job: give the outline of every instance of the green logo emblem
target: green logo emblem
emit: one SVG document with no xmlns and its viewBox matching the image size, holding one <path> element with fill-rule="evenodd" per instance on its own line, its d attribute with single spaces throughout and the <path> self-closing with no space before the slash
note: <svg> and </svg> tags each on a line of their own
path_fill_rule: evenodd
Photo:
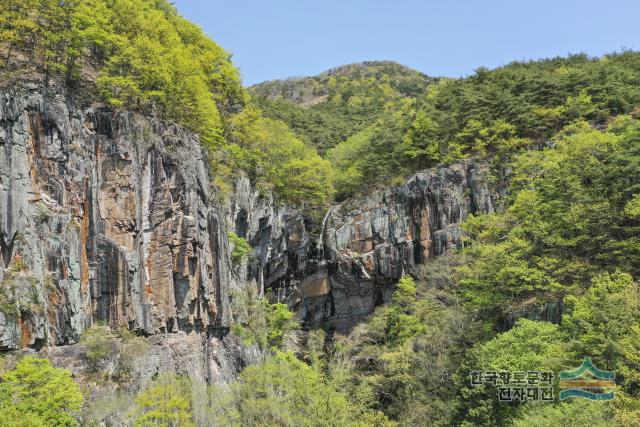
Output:
<svg viewBox="0 0 640 427">
<path fill-rule="evenodd" d="M 599 369 L 594 366 L 590 358 L 586 357 L 581 366 L 573 370 L 565 371 L 560 371 L 560 400 L 564 400 L 573 397 L 579 397 L 592 400 L 612 400 L 614 396 L 613 388 L 615 387 L 615 372 L 611 371 L 604 371 Z"/>
</svg>

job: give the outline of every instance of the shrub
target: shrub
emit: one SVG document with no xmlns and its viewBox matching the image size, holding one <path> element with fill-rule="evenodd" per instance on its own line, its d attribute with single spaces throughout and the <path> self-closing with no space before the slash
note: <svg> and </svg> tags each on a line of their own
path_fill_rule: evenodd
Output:
<svg viewBox="0 0 640 427">
<path fill-rule="evenodd" d="M 4 426 L 73 426 L 78 425 L 76 418 L 80 410 L 83 398 L 78 385 L 73 381 L 70 371 L 53 367 L 49 360 L 33 356 L 26 356 L 17 362 L 15 369 L 7 372 L 1 377 L 0 386 L 0 424 Z"/>
</svg>

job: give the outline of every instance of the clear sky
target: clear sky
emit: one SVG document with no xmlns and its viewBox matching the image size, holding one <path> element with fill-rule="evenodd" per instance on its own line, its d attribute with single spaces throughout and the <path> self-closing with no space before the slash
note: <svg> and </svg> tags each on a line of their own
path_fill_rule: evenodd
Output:
<svg viewBox="0 0 640 427">
<path fill-rule="evenodd" d="M 183 16 L 201 25 L 209 36 L 233 54 L 234 63 L 240 68 L 245 84 L 249 85 L 266 80 L 295 76 L 314 75 L 334 66 L 366 60 L 393 60 L 412 67 L 430 75 L 455 77 L 469 74 L 479 66 L 495 67 L 515 60 L 532 59 L 583 52 L 594 56 L 626 48 L 640 50 L 640 0 L 350 0 L 175 0 L 175 5 Z"/>
</svg>

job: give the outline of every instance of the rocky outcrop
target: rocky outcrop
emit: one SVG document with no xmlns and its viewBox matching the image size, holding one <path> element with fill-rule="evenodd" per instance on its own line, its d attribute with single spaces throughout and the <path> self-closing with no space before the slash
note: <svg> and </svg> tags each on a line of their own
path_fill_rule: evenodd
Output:
<svg viewBox="0 0 640 427">
<path fill-rule="evenodd" d="M 348 328 L 390 299 L 396 281 L 409 269 L 462 244 L 459 223 L 471 212 L 492 212 L 498 197 L 487 183 L 488 174 L 483 165 L 471 160 L 417 174 L 402 185 L 353 199 L 330 208 L 322 220 L 310 218 L 297 208 L 280 204 L 270 195 L 260 194 L 246 178 L 239 178 L 223 209 L 216 202 L 219 198 L 210 185 L 209 167 L 196 137 L 182 128 L 136 114 L 84 104 L 52 88 L 31 84 L 0 91 L 0 349 L 6 350 L 68 345 L 69 349 L 46 350 L 62 356 L 80 351 L 73 345 L 88 326 L 99 321 L 150 337 L 151 351 L 135 372 L 142 379 L 161 371 L 187 372 L 211 382 L 224 382 L 254 357 L 226 332 L 234 319 L 242 319 L 242 309 L 234 299 L 234 289 L 248 286 L 261 294 L 272 288 L 275 299 L 288 302 L 306 324 Z M 233 264 L 227 229 L 250 242 L 252 254 Z"/>
<path fill-rule="evenodd" d="M 329 319 L 338 326 L 351 324 L 372 312 L 374 307 L 390 300 L 395 284 L 410 269 L 463 244 L 460 223 L 471 213 L 492 213 L 498 196 L 488 185 L 489 172 L 483 164 L 470 160 L 416 174 L 400 186 L 347 201 L 330 212 L 322 242 L 329 266 L 327 275 L 329 286 L 322 283 L 322 291 L 318 290 L 305 304 L 305 318 L 312 320 Z"/>
<path fill-rule="evenodd" d="M 95 106 L 81 104 L 53 89 L 34 84 L 0 91 L 0 256 L 3 264 L 0 272 L 0 349 L 11 349 L 75 343 L 86 327 L 95 322 L 104 322 L 117 327 L 123 326 L 146 335 L 176 332 L 193 333 L 220 331 L 228 327 L 231 317 L 228 296 L 230 273 L 225 221 L 216 204 L 210 184 L 208 165 L 196 137 L 181 128 L 127 112 L 116 112 Z"/>
<path fill-rule="evenodd" d="M 254 251 L 235 269 L 238 286 L 245 283 L 262 294 L 266 288 L 273 288 L 275 284 L 283 284 L 287 286 L 293 281 L 302 279 L 309 271 L 313 270 L 317 256 L 312 235 L 308 230 L 310 226 L 310 220 L 303 215 L 299 209 L 276 202 L 271 194 L 263 195 L 252 186 L 248 178 L 242 177 L 235 182 L 235 192 L 228 198 L 227 222 L 237 235 L 248 241 Z M 281 292 L 279 299 L 284 299 L 285 295 Z"/>
<path fill-rule="evenodd" d="M 126 383 L 121 384 L 134 391 L 162 373 L 173 373 L 187 376 L 210 385 L 224 385 L 230 383 L 241 369 L 250 364 L 256 363 L 262 357 L 255 347 L 248 347 L 243 344 L 241 339 L 231 334 L 220 336 L 210 336 L 206 334 L 188 333 L 182 331 L 174 333 L 156 334 L 145 339 L 144 355 L 138 356 L 131 360 L 131 366 Z M 85 362 L 87 349 L 81 343 L 47 348 L 42 352 L 57 366 L 70 369 L 75 378 L 90 378 L 90 373 Z"/>
<path fill-rule="evenodd" d="M 242 269 L 257 287 L 273 288 L 278 299 L 289 302 L 308 325 L 322 323 L 330 327 L 347 328 L 371 313 L 376 306 L 390 300 L 395 284 L 403 274 L 411 268 L 462 244 L 461 222 L 470 213 L 492 213 L 499 195 L 488 183 L 489 173 L 482 163 L 469 160 L 416 174 L 400 186 L 352 199 L 330 208 L 321 224 L 313 224 L 298 211 L 287 207 L 275 208 L 272 199 L 259 196 L 245 180 L 238 183 L 235 197 L 230 206 L 228 220 L 239 235 L 246 237 L 257 253 L 254 262 Z M 311 227 L 320 231 L 309 233 Z"/>
</svg>

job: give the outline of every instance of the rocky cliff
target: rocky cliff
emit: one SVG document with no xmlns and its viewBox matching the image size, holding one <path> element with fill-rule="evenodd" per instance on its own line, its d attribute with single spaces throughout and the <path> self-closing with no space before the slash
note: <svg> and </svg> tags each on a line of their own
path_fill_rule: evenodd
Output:
<svg viewBox="0 0 640 427">
<path fill-rule="evenodd" d="M 308 326 L 321 324 L 341 329 L 348 328 L 390 299 L 396 280 L 413 267 L 462 244 L 459 222 L 472 212 L 493 212 L 498 195 L 488 186 L 485 167 L 471 160 L 419 173 L 400 186 L 372 193 L 331 207 L 321 221 L 311 219 L 295 207 L 278 204 L 272 196 L 260 194 L 246 178 L 240 178 L 223 206 L 211 184 L 209 167 L 197 137 L 179 127 L 128 112 L 114 111 L 81 101 L 66 93 L 34 83 L 0 91 L 0 349 L 50 347 L 50 356 L 64 360 L 79 351 L 74 345 L 65 350 L 62 346 L 77 343 L 83 331 L 96 321 L 128 329 L 149 337 L 152 344 L 149 356 L 137 372 L 145 378 L 165 369 L 193 374 L 212 382 L 225 381 L 253 355 L 226 333 L 234 318 L 233 289 L 249 286 L 261 294 L 272 288 L 276 299 L 288 302 Z M 231 229 L 249 242 L 254 252 L 234 266 L 226 229 Z"/>
<path fill-rule="evenodd" d="M 470 213 L 492 213 L 500 195 L 488 183 L 489 173 L 485 165 L 472 160 L 415 174 L 402 185 L 349 200 L 329 209 L 321 224 L 313 224 L 296 210 L 287 207 L 275 208 L 271 199 L 260 197 L 245 180 L 238 183 L 235 198 L 231 203 L 229 220 L 239 235 L 248 239 L 256 253 L 254 263 L 245 266 L 246 278 L 255 282 L 257 287 L 274 289 L 277 298 L 295 307 L 300 319 L 311 325 L 322 323 L 328 327 L 347 328 L 372 312 L 376 306 L 390 300 L 395 284 L 402 275 L 413 267 L 462 244 L 460 222 Z M 314 234 L 309 232 L 309 228 L 320 229 Z"/>
<path fill-rule="evenodd" d="M 228 327 L 231 317 L 228 295 L 230 280 L 230 261 L 224 221 L 210 183 L 208 164 L 196 137 L 180 128 L 127 112 L 117 112 L 84 104 L 60 92 L 34 83 L 0 91 L 0 252 L 3 265 L 0 271 L 0 349 L 11 349 L 75 343 L 86 326 L 102 321 L 116 327 L 126 327 L 145 335 L 178 332 L 205 332 L 215 336 Z"/>
</svg>

